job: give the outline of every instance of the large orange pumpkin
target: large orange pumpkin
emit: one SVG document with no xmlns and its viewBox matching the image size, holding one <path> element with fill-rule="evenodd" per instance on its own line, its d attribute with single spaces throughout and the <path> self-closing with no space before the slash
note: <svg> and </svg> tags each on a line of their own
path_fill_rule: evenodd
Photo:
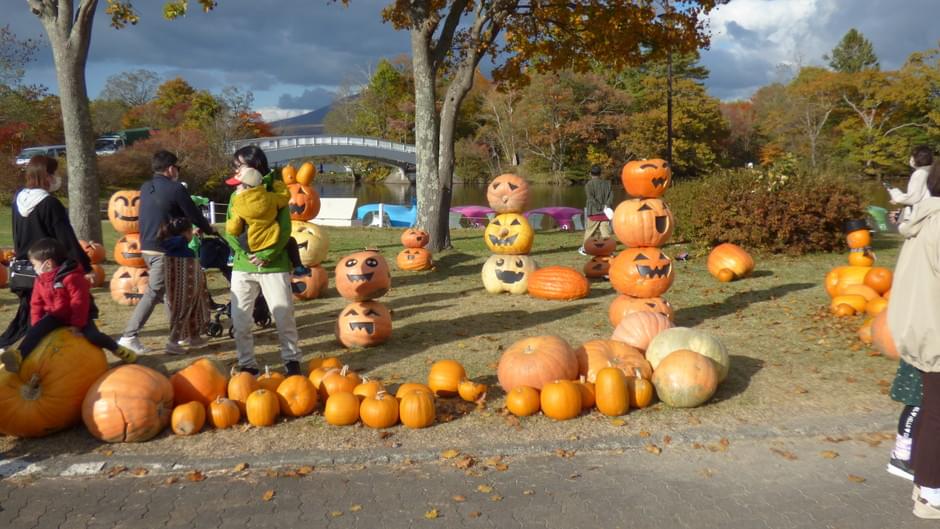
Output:
<svg viewBox="0 0 940 529">
<path fill-rule="evenodd" d="M 718 383 L 718 370 L 712 360 L 693 351 L 681 349 L 669 354 L 661 361 L 653 374 L 652 381 L 660 400 L 670 406 L 683 408 L 699 406 L 709 400 L 715 393 Z"/>
<path fill-rule="evenodd" d="M 487 187 L 487 199 L 490 207 L 498 213 L 519 213 L 525 210 L 526 205 L 528 198 L 528 184 L 524 179 L 514 174 L 507 173 L 497 176 Z"/>
<path fill-rule="evenodd" d="M 586 277 L 575 269 L 563 266 L 550 266 L 538 269 L 531 273 L 528 280 L 528 293 L 532 296 L 541 299 L 567 301 L 584 298 L 589 294 L 590 285 Z"/>
<path fill-rule="evenodd" d="M 121 190 L 114 193 L 110 199 L 108 205 L 108 218 L 115 230 L 122 234 L 135 233 L 139 232 L 139 215 L 140 193 L 138 190 Z"/>
<path fill-rule="evenodd" d="M 487 225 L 484 231 L 484 241 L 492 253 L 497 254 L 524 255 L 529 253 L 533 244 L 534 232 L 526 217 L 520 213 L 502 213 L 493 218 Z"/>
<path fill-rule="evenodd" d="M 662 196 L 671 182 L 671 169 L 668 162 L 660 159 L 651 159 L 647 160 L 636 160 L 628 162 L 622 169 L 621 180 L 628 194 L 635 197 L 644 198 L 654 198 Z"/>
<path fill-rule="evenodd" d="M 110 291 L 113 300 L 122 305 L 136 305 L 147 291 L 149 283 L 149 270 L 145 268 L 126 267 L 122 266 L 117 269 L 113 275 L 110 282 Z"/>
<path fill-rule="evenodd" d="M 113 254 L 114 259 L 119 265 L 138 268 L 146 266 L 143 256 L 138 233 L 129 233 L 124 235 L 116 242 Z"/>
<path fill-rule="evenodd" d="M 670 238 L 674 228 L 674 217 L 668 206 L 663 200 L 655 198 L 647 199 L 632 199 L 621 202 L 615 210 L 612 222 L 614 231 L 620 242 L 629 247 L 659 247 L 666 243 Z"/>
<path fill-rule="evenodd" d="M 409 228 L 404 230 L 400 238 L 402 245 L 406 248 L 424 248 L 429 242 L 429 233 L 423 230 L 415 228 Z"/>
<path fill-rule="evenodd" d="M 311 187 L 307 185 L 297 183 L 288 185 L 290 196 L 288 206 L 291 219 L 297 221 L 307 221 L 316 217 L 319 212 L 321 204 L 318 193 Z"/>
<path fill-rule="evenodd" d="M 595 279 L 605 277 L 609 275 L 610 264 L 613 258 L 609 256 L 594 256 L 583 266 L 583 272 L 586 277 Z"/>
<path fill-rule="evenodd" d="M 386 294 L 391 286 L 391 274 L 386 260 L 375 250 L 367 250 L 346 255 L 338 260 L 335 270 L 335 283 L 337 290 L 341 296 L 351 301 L 364 301 L 376 299 Z"/>
<path fill-rule="evenodd" d="M 640 350 L 645 350 L 652 339 L 662 331 L 674 326 L 670 319 L 658 313 L 641 311 L 632 313 L 623 318 L 612 334 L 611 339 L 625 343 Z"/>
<path fill-rule="evenodd" d="M 611 304 L 608 311 L 609 321 L 615 328 L 625 316 L 635 312 L 652 312 L 661 314 L 672 320 L 674 316 L 673 308 L 669 302 L 661 297 L 647 298 L 637 298 L 625 295 L 618 295 Z"/>
<path fill-rule="evenodd" d="M 82 405 L 82 419 L 89 432 L 98 439 L 107 442 L 140 442 L 149 440 L 163 431 L 170 422 L 174 398 L 172 385 L 167 378 L 155 370 L 136 364 L 120 365 L 102 375 L 88 391 Z"/>
<path fill-rule="evenodd" d="M 873 289 L 880 295 L 882 295 L 890 289 L 893 281 L 893 273 L 890 269 L 882 267 L 872 267 L 865 275 L 863 281 L 865 285 Z"/>
<path fill-rule="evenodd" d="M 226 395 L 228 379 L 221 367 L 213 360 L 208 358 L 202 358 L 195 361 L 185 368 L 172 375 L 170 379 L 174 393 L 174 402 L 178 405 L 193 401 L 197 401 L 207 406 L 219 397 Z"/>
<path fill-rule="evenodd" d="M 432 255 L 430 251 L 424 248 L 405 248 L 397 255 L 396 260 L 397 267 L 401 270 L 406 271 L 421 271 L 433 269 Z"/>
<path fill-rule="evenodd" d="M 664 293 L 672 284 L 674 277 L 674 273 L 671 260 L 660 249 L 651 247 L 629 248 L 623 251 L 615 257 L 611 264 L 609 277 L 612 285 L 618 292 L 626 295 L 643 298 L 657 297 Z"/>
<path fill-rule="evenodd" d="M 298 221 L 291 221 L 291 236 L 296 240 L 301 261 L 306 267 L 313 267 L 318 265 L 327 258 L 329 246 L 329 239 L 325 230 L 313 223 Z"/>
<path fill-rule="evenodd" d="M 90 241 L 80 240 L 79 243 L 85 253 L 89 258 L 92 264 L 100 264 L 106 257 L 106 251 L 104 247 L 101 243 Z"/>
<path fill-rule="evenodd" d="M 594 237 L 583 243 L 583 249 L 588 255 L 595 256 L 611 256 L 616 250 L 617 246 L 617 242 L 615 239 L 608 237 Z"/>
<path fill-rule="evenodd" d="M 500 385 L 508 393 L 518 386 L 527 386 L 541 390 L 543 385 L 555 380 L 572 380 L 578 377 L 578 358 L 565 340 L 557 336 L 548 335 L 526 338 L 516 342 L 504 351 L 498 363 L 497 374 Z"/>
<path fill-rule="evenodd" d="M 587 382 L 595 382 L 597 374 L 601 369 L 608 367 L 615 367 L 623 371 L 626 376 L 633 376 L 638 368 L 643 378 L 649 379 L 652 375 L 652 368 L 641 351 L 624 343 L 612 340 L 590 340 L 577 349 L 575 353 L 578 363 L 579 375 L 584 376 Z"/>
<path fill-rule="evenodd" d="M 754 268 L 755 264 L 753 259 L 748 253 L 738 246 L 730 243 L 724 243 L 715 247 L 710 253 L 707 260 L 707 267 L 710 274 L 714 277 L 718 278 L 721 270 L 725 269 L 729 270 L 733 273 L 734 279 L 738 279 L 749 276 Z"/>
<path fill-rule="evenodd" d="M 871 320 L 871 336 L 873 346 L 886 357 L 893 360 L 899 359 L 900 355 L 888 325 L 887 320 L 888 310 L 883 310 Z"/>
<path fill-rule="evenodd" d="M 376 301 L 352 302 L 342 310 L 337 320 L 335 332 L 338 341 L 346 347 L 370 347 L 384 343 L 389 339 L 392 329 L 391 313 L 385 305 Z"/>
<path fill-rule="evenodd" d="M 0 433 L 18 437 L 40 437 L 71 426 L 81 418 L 82 400 L 88 390 L 107 369 L 107 362 L 103 351 L 71 328 L 60 328 L 47 335 L 22 363 L 18 374 L 0 369 Z"/>
</svg>

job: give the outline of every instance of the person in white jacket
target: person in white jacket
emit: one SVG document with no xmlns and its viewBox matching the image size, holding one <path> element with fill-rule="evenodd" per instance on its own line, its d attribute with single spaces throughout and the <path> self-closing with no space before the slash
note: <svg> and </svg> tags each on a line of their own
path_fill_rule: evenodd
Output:
<svg viewBox="0 0 940 529">
<path fill-rule="evenodd" d="M 888 188 L 892 203 L 905 206 L 901 212 L 898 219 L 900 224 L 913 217 L 915 206 L 930 195 L 927 186 L 927 177 L 934 160 L 932 149 L 928 146 L 922 145 L 914 148 L 908 164 L 915 170 L 910 177 L 906 193 L 897 188 Z"/>
</svg>

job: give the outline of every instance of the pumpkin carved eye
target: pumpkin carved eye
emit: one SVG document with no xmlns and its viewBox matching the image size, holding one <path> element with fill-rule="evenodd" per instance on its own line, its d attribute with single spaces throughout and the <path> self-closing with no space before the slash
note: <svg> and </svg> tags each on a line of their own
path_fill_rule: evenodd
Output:
<svg viewBox="0 0 940 529">
<path fill-rule="evenodd" d="M 508 185 L 511 191 L 515 191 L 519 186 L 512 183 L 508 183 Z M 495 189 L 495 186 L 494 187 Z"/>
<path fill-rule="evenodd" d="M 517 259 L 515 262 L 516 267 L 521 268 L 524 266 L 524 262 L 520 259 Z"/>
<path fill-rule="evenodd" d="M 496 261 L 496 265 L 500 267 L 504 265 L 505 263 L 504 259 L 502 258 L 498 258 Z"/>
<path fill-rule="evenodd" d="M 638 209 L 638 211 L 645 211 L 652 210 L 652 209 L 649 205 L 649 204 L 644 202 Z"/>
<path fill-rule="evenodd" d="M 634 261 L 641 260 L 648 260 L 649 258 L 642 253 L 638 253 L 634 258 Z"/>
<path fill-rule="evenodd" d="M 131 201 L 131 206 L 133 207 L 137 207 L 139 204 L 140 200 L 140 196 L 138 195 L 136 196 L 134 196 Z"/>
<path fill-rule="evenodd" d="M 351 309 L 345 313 L 345 316 L 357 316 L 359 315 L 357 311 L 353 309 Z"/>
<path fill-rule="evenodd" d="M 366 258 L 365 264 L 370 267 L 375 267 L 378 265 L 378 261 L 376 259 L 372 258 L 368 258 L 367 260 Z"/>
<path fill-rule="evenodd" d="M 126 278 L 130 278 L 131 276 L 129 273 L 125 272 L 118 276 L 123 279 Z"/>
<path fill-rule="evenodd" d="M 346 267 L 353 267 L 357 265 L 358 264 L 358 260 L 356 259 L 348 259 L 345 264 Z"/>
<path fill-rule="evenodd" d="M 122 196 L 120 196 L 115 198 L 115 202 L 123 202 L 124 206 L 128 206 L 129 204 L 128 199 Z"/>
<path fill-rule="evenodd" d="M 380 313 L 374 310 L 370 309 L 368 309 L 365 313 L 364 315 L 367 316 L 380 316 Z"/>
<path fill-rule="evenodd" d="M 501 224 L 498 218 L 492 221 L 493 224 L 497 226 L 501 226 Z"/>
<path fill-rule="evenodd" d="M 516 225 L 520 225 L 520 223 L 518 219 L 513 219 L 511 223 L 511 225 L 516 226 Z"/>
</svg>

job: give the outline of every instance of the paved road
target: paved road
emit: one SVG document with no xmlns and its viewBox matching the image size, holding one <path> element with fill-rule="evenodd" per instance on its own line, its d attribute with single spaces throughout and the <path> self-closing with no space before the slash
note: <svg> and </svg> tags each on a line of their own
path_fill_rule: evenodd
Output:
<svg viewBox="0 0 940 529">
<path fill-rule="evenodd" d="M 372 527 L 391 528 L 427 527 L 668 528 L 814 528 L 876 529 L 936 526 L 911 516 L 910 484 L 883 472 L 890 441 L 870 436 L 851 440 L 812 438 L 749 441 L 677 446 L 651 436 L 649 449 L 583 454 L 559 453 L 497 459 L 468 459 L 464 453 L 434 462 L 381 466 L 262 469 L 253 467 L 210 472 L 199 482 L 200 475 L 174 474 L 134 476 L 135 468 L 85 478 L 16 478 L 0 481 L 0 528 L 21 528 L 278 527 Z"/>
</svg>

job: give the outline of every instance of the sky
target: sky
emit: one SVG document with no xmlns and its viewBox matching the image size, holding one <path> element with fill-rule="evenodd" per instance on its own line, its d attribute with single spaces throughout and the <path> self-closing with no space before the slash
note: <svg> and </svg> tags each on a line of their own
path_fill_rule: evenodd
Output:
<svg viewBox="0 0 940 529">
<path fill-rule="evenodd" d="M 135 3 L 141 15 L 140 24 L 120 30 L 111 29 L 102 0 L 97 13 L 86 75 L 89 95 L 96 98 L 110 75 L 140 68 L 152 70 L 167 78 L 181 76 L 196 87 L 217 92 L 229 84 L 254 92 L 256 108 L 270 121 L 328 105 L 338 88 L 363 84 L 377 61 L 409 52 L 408 34 L 381 22 L 381 10 L 390 0 L 352 0 L 347 8 L 327 0 L 221 0 L 215 11 L 207 14 L 195 10 L 182 19 L 165 22 L 160 13 L 163 0 L 144 0 Z M 873 43 L 883 69 L 897 68 L 911 52 L 936 47 L 940 38 L 940 0 L 732 0 L 709 15 L 712 38 L 711 48 L 702 52 L 702 63 L 712 74 L 705 84 L 711 94 L 724 100 L 743 99 L 765 84 L 786 79 L 787 72 L 800 65 L 824 65 L 823 55 L 831 50 L 850 28 L 857 28 Z M 28 10 L 25 0 L 0 0 L 5 9 L 0 24 L 9 23 L 20 38 L 42 36 L 42 25 Z M 50 49 L 44 47 L 27 69 L 27 82 L 43 84 L 56 92 L 56 82 Z"/>
</svg>

